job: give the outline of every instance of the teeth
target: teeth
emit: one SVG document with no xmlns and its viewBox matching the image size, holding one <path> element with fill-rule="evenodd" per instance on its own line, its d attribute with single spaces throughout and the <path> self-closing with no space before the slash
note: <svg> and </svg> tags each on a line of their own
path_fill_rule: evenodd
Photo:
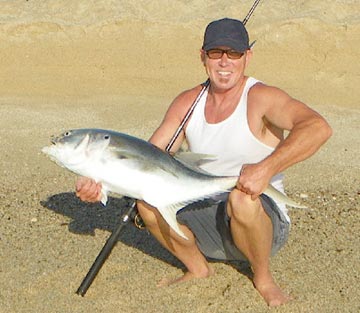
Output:
<svg viewBox="0 0 360 313">
<path fill-rule="evenodd" d="M 219 71 L 218 74 L 222 76 L 226 76 L 231 74 L 231 72 L 226 72 L 228 71 L 224 72 L 226 71 Z"/>
</svg>

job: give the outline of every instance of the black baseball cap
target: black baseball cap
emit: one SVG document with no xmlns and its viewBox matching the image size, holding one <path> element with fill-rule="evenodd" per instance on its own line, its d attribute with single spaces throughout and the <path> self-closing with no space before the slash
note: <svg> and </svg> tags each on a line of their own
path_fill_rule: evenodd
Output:
<svg viewBox="0 0 360 313">
<path fill-rule="evenodd" d="M 205 31 L 203 44 L 202 49 L 206 51 L 217 47 L 224 46 L 230 47 L 232 49 L 243 52 L 250 48 L 249 43 L 249 38 L 248 33 L 244 25 L 241 21 L 234 19 L 226 18 L 222 18 L 224 19 L 216 20 L 208 24 Z"/>
</svg>

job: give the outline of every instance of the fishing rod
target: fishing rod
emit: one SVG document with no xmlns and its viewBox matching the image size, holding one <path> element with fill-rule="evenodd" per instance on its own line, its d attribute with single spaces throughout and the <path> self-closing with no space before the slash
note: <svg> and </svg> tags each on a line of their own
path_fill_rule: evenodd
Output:
<svg viewBox="0 0 360 313">
<path fill-rule="evenodd" d="M 136 200 L 131 199 L 131 201 L 126 212 L 121 218 L 120 224 L 118 226 L 112 233 L 107 240 L 101 251 L 99 253 L 81 284 L 76 292 L 79 295 L 84 296 L 98 273 L 114 247 L 123 228 L 128 223 L 131 218 L 133 218 L 137 227 L 142 229 L 142 226 L 145 226 L 140 216 L 136 211 Z M 185 125 L 189 119 L 196 106 L 207 89 L 210 85 L 210 81 L 208 78 L 205 83 L 201 84 L 203 85 L 201 90 L 189 109 L 166 147 L 165 151 L 170 153 L 170 151 L 181 132 L 182 132 Z M 260 0 L 256 0 L 250 9 L 243 21 L 244 26 L 246 24 L 252 15 L 255 9 L 259 5 Z"/>
<path fill-rule="evenodd" d="M 250 9 L 248 13 L 244 19 L 243 22 L 244 25 L 246 25 L 246 24 L 252 15 L 258 5 L 260 1 L 261 0 L 256 0 Z"/>
</svg>

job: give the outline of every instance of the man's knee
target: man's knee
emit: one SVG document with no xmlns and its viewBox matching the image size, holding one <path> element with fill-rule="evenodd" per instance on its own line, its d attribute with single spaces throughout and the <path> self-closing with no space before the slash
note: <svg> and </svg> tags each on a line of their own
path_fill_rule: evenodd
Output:
<svg viewBox="0 0 360 313">
<path fill-rule="evenodd" d="M 228 205 L 227 209 L 229 217 L 235 219 L 239 223 L 246 225 L 251 224 L 257 220 L 258 218 L 264 211 L 262 207 L 260 199 L 252 200 L 250 195 L 244 193 L 238 190 L 234 190 L 229 194 Z"/>
</svg>

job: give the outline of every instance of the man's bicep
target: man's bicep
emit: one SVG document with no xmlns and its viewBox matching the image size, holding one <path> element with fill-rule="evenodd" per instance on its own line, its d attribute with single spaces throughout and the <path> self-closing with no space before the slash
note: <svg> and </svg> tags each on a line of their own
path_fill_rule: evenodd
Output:
<svg viewBox="0 0 360 313">
<path fill-rule="evenodd" d="M 291 130 L 295 125 L 308 119 L 314 116 L 316 113 L 305 104 L 300 101 L 293 98 L 284 92 L 280 90 L 276 90 L 271 98 L 272 99 L 270 105 L 268 105 L 265 114 L 266 119 L 272 124 L 278 128 L 286 130 Z"/>
</svg>

